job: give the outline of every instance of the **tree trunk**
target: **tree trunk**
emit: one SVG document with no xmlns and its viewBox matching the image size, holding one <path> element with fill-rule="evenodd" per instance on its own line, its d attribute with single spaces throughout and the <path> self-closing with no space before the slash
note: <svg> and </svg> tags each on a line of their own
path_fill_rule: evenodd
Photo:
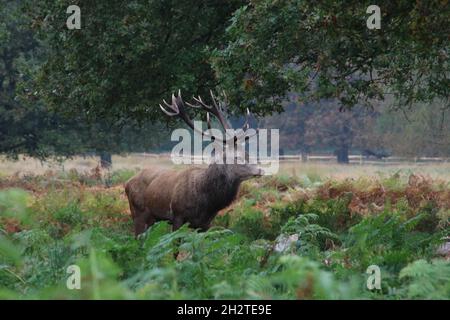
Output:
<svg viewBox="0 0 450 320">
<path fill-rule="evenodd" d="M 100 155 L 100 163 L 101 167 L 107 169 L 111 168 L 112 164 L 112 156 L 110 153 L 106 152 L 101 152 Z"/>
<path fill-rule="evenodd" d="M 337 158 L 337 162 L 343 164 L 348 164 L 349 162 L 349 153 L 348 155 L 349 150 L 347 146 L 341 146 L 336 152 Z"/>
</svg>

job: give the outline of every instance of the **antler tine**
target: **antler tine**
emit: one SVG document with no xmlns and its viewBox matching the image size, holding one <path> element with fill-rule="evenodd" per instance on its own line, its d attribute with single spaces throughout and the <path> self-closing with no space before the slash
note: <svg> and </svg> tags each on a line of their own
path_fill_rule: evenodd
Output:
<svg viewBox="0 0 450 320">
<path fill-rule="evenodd" d="M 162 111 L 169 116 L 174 116 L 179 114 L 180 112 L 180 111 L 176 103 L 174 103 L 170 104 L 165 101 L 165 99 L 163 99 L 163 104 L 164 102 L 165 106 L 169 108 L 172 112 L 168 111 L 160 104 L 159 105 Z M 173 99 L 172 100 L 173 102 Z"/>
<path fill-rule="evenodd" d="M 177 98 L 176 98 L 174 93 L 173 92 L 171 97 L 172 99 L 172 105 L 177 107 L 178 108 L 179 108 L 177 104 Z M 181 97 L 180 98 L 181 100 Z"/>
<path fill-rule="evenodd" d="M 244 130 L 248 130 L 249 128 L 249 118 L 251 114 L 248 108 L 245 110 L 247 111 L 246 114 L 246 120 L 242 128 Z"/>
<path fill-rule="evenodd" d="M 170 104 L 165 101 L 165 99 L 163 99 L 163 103 L 168 107 L 171 109 L 175 109 L 178 110 L 177 106 L 175 104 L 175 106 Z"/>
<path fill-rule="evenodd" d="M 194 101 L 195 101 L 200 104 L 199 105 L 194 107 L 198 108 L 203 108 L 208 111 L 212 109 L 212 107 L 208 105 L 202 100 L 201 96 L 196 97 L 198 98 L 194 97 L 193 96 Z"/>
<path fill-rule="evenodd" d="M 192 104 L 188 102 L 186 102 L 184 103 L 190 107 L 197 109 L 201 108 L 201 106 Z M 192 98 L 195 99 L 195 97 Z"/>
<path fill-rule="evenodd" d="M 176 116 L 180 118 L 192 129 L 203 136 L 213 137 L 215 141 L 217 138 L 208 133 L 198 129 L 190 118 L 185 108 L 184 103 L 181 96 L 181 90 L 178 91 L 178 95 L 176 98 L 175 94 L 172 94 L 172 104 L 170 104 L 163 99 L 163 101 L 166 106 L 170 111 L 163 107 L 160 103 L 159 106 L 163 112 L 167 115 L 171 117 Z M 211 129 L 211 124 L 210 117 L 208 111 L 207 116 L 208 129 Z M 199 98 L 203 107 L 208 106 Z M 226 140 L 220 139 L 224 143 L 226 143 Z M 198 107 L 187 103 L 189 106 Z"/>
<path fill-rule="evenodd" d="M 211 89 L 210 92 L 211 98 L 213 102 L 213 107 L 211 107 L 211 112 L 217 117 L 219 121 L 222 125 L 225 130 L 227 129 L 231 129 L 232 128 L 230 124 L 222 112 L 222 108 L 220 105 L 220 103 L 217 103 L 216 98 L 213 93 Z"/>
<path fill-rule="evenodd" d="M 196 108 L 201 108 L 208 112 L 212 113 L 219 121 L 225 130 L 227 129 L 231 129 L 231 127 L 222 113 L 212 92 L 213 91 L 210 91 L 213 102 L 213 106 L 211 106 L 205 103 L 201 97 L 202 96 L 194 97 L 193 96 L 194 101 L 198 103 L 200 105 L 187 104 L 190 106 Z"/>
<path fill-rule="evenodd" d="M 236 137 L 238 140 L 243 138 L 245 139 L 250 138 L 257 135 L 259 130 L 259 128 L 257 128 L 255 129 L 255 133 L 251 134 L 248 134 L 249 124 L 249 118 L 251 114 L 250 110 L 247 108 L 246 116 L 246 120 L 241 130 L 242 130 L 242 133 L 238 134 Z"/>
<path fill-rule="evenodd" d="M 242 133 L 237 134 L 239 135 L 234 136 L 235 139 L 236 137 L 236 140 L 244 138 L 249 138 L 257 134 L 257 133 L 254 134 L 249 136 L 248 134 L 247 136 L 247 131 L 245 131 L 249 129 L 249 118 L 251 114 L 248 108 L 246 110 L 246 119 L 244 124 L 241 129 L 242 131 Z M 231 140 L 233 137 L 231 137 L 230 139 Z"/>
<path fill-rule="evenodd" d="M 224 101 L 218 101 L 211 89 L 210 93 L 213 104 L 209 105 L 204 102 L 201 96 L 193 97 L 194 101 L 199 104 L 185 103 L 182 99 L 181 90 L 178 90 L 178 96 L 172 95 L 172 104 L 170 104 L 163 99 L 163 103 L 168 109 L 159 104 L 159 106 L 164 113 L 169 116 L 177 116 L 183 119 L 188 126 L 201 135 L 205 136 L 214 137 L 207 131 L 212 129 L 210 112 L 217 118 L 222 126 L 226 130 L 232 128 L 222 111 L 226 109 L 227 105 L 227 97 L 224 91 L 223 92 L 225 99 Z M 186 111 L 185 104 L 191 107 L 204 109 L 207 113 L 207 126 L 208 130 L 202 131 L 195 127 L 193 122 Z M 247 107 L 246 112 L 246 117 L 245 122 L 241 129 L 243 133 L 239 133 L 231 137 L 226 133 L 225 139 L 219 139 L 225 143 L 231 140 L 236 141 L 243 138 L 246 139 L 252 137 L 258 133 L 258 129 L 256 129 L 256 133 L 250 135 L 247 131 L 250 128 L 249 121 L 251 114 L 250 110 Z"/>
<path fill-rule="evenodd" d="M 169 116 L 175 116 L 179 114 L 179 112 L 170 112 L 165 109 L 160 103 L 159 105 L 160 109 L 166 114 Z"/>
<path fill-rule="evenodd" d="M 224 90 L 223 92 L 225 99 L 217 103 L 217 99 L 215 95 L 213 94 L 212 90 L 210 90 L 210 94 L 213 102 L 216 109 L 220 112 L 225 111 L 223 112 L 228 113 L 228 104 L 227 97 Z"/>
</svg>

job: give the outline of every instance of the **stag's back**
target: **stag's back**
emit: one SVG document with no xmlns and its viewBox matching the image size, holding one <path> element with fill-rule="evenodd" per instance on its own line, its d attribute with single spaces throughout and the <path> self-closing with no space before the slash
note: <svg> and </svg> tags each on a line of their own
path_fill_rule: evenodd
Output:
<svg viewBox="0 0 450 320">
<path fill-rule="evenodd" d="M 167 219 L 172 220 L 173 218 L 174 209 L 182 206 L 182 208 L 193 206 L 197 203 L 198 194 L 196 190 L 198 190 L 197 184 L 198 176 L 205 170 L 200 168 L 189 168 L 182 170 L 168 170 L 155 178 L 147 188 L 145 192 L 146 207 L 151 209 L 153 215 L 158 219 L 166 220 Z M 179 212 L 179 210 L 175 210 L 175 212 Z"/>
</svg>

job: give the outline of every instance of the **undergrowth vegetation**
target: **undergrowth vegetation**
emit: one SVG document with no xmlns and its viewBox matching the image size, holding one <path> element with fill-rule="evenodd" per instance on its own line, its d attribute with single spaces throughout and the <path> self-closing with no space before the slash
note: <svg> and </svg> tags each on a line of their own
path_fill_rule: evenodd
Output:
<svg viewBox="0 0 450 320">
<path fill-rule="evenodd" d="M 159 222 L 137 239 L 133 237 L 131 220 L 122 185 L 135 172 L 123 171 L 104 174 L 96 170 L 84 175 L 73 170 L 67 173 L 49 172 L 45 175 L 0 177 L 0 298 L 7 299 L 288 299 L 450 299 L 450 264 L 448 251 L 440 250 L 449 239 L 450 186 L 444 182 L 432 181 L 421 176 L 398 174 L 376 180 L 356 180 L 322 181 L 316 177 L 293 178 L 288 176 L 279 176 L 250 181 L 243 184 L 236 202 L 217 216 L 209 232 L 198 232 L 185 226 L 173 233 L 167 222 Z M 70 265 L 79 265 L 81 272 L 81 290 L 69 290 L 66 285 Z M 367 267 L 377 265 L 381 272 L 381 289 L 368 290 Z"/>
</svg>

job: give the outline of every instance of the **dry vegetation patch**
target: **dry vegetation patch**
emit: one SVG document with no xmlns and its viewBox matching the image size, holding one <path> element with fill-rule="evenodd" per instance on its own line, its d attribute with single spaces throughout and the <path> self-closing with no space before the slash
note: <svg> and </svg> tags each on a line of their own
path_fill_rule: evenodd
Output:
<svg viewBox="0 0 450 320">
<path fill-rule="evenodd" d="M 211 230 L 205 233 L 189 230 L 186 226 L 173 233 L 166 222 L 157 223 L 138 239 L 134 238 L 128 204 L 122 185 L 135 172 L 122 170 L 110 172 L 96 169 L 83 172 L 72 170 L 68 172 L 49 171 L 41 175 L 16 175 L 0 178 L 0 252 L 9 259 L 0 264 L 0 287 L 9 288 L 7 292 L 0 290 L 0 296 L 78 298 L 59 286 L 66 275 L 65 267 L 76 262 L 88 271 L 100 267 L 102 276 L 98 286 L 105 296 L 148 298 L 268 298 L 393 298 L 427 297 L 429 291 L 411 292 L 419 284 L 432 283 L 436 298 L 450 297 L 450 288 L 445 281 L 435 281 L 436 275 L 450 283 L 450 266 L 446 260 L 450 256 L 448 250 L 450 189 L 448 183 L 417 175 L 394 175 L 381 178 L 337 179 L 314 180 L 309 178 L 282 175 L 246 181 L 242 186 L 235 202 L 216 217 Z M 365 271 L 370 264 L 378 264 L 385 274 L 382 291 L 376 292 L 364 291 Z M 89 283 L 80 293 L 82 297 L 93 297 Z M 94 279 L 97 275 L 93 274 L 85 279 Z M 50 288 L 42 287 L 45 282 Z"/>
</svg>

